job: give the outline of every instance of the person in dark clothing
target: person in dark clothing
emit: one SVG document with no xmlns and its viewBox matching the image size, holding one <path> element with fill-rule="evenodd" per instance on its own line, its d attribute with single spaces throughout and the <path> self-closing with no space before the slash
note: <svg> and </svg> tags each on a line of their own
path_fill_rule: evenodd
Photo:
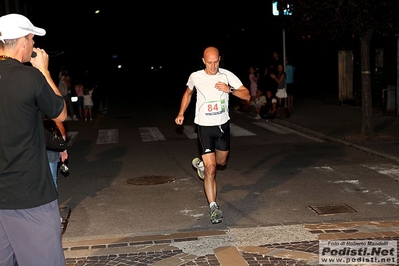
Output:
<svg viewBox="0 0 399 266">
<path fill-rule="evenodd" d="M 265 96 L 268 89 L 269 90 L 271 91 L 273 95 L 277 92 L 277 86 L 276 82 L 272 79 L 270 75 L 270 71 L 268 67 L 265 67 L 262 74 L 259 76 L 258 85 L 258 89 L 260 89 Z"/>
<path fill-rule="evenodd" d="M 0 174 L 0 265 L 59 266 L 65 266 L 65 258 L 62 247 L 61 236 L 61 222 L 58 201 L 58 193 L 52 177 L 47 157 L 43 121 L 43 114 L 57 122 L 64 122 L 67 115 L 66 104 L 61 93 L 52 79 L 48 67 L 48 54 L 42 49 L 33 47 L 35 43 L 33 39 L 35 35 L 42 36 L 47 33 L 44 29 L 36 27 L 23 15 L 12 13 L 0 17 L 0 93 L 7 96 L 0 100 Z M 29 62 L 32 66 L 24 64 Z"/>
<path fill-rule="evenodd" d="M 281 58 L 279 53 L 277 51 L 273 51 L 271 61 L 269 65 L 269 73 L 277 75 L 278 71 L 278 65 L 280 64 L 284 65 L 283 59 Z"/>
</svg>

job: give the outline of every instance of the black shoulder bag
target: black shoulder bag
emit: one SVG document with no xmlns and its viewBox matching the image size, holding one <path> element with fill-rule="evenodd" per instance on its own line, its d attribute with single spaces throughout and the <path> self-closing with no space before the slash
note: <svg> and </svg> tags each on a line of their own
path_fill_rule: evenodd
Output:
<svg viewBox="0 0 399 266">
<path fill-rule="evenodd" d="M 63 138 L 61 133 L 55 122 L 52 119 L 46 118 L 43 121 L 45 136 L 46 148 L 47 150 L 58 151 L 60 152 L 66 150 L 67 146 L 66 142 Z"/>
</svg>

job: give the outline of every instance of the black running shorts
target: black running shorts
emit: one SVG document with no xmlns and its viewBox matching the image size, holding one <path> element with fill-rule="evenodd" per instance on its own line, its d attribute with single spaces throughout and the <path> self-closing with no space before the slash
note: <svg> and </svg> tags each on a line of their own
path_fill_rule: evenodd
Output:
<svg viewBox="0 0 399 266">
<path fill-rule="evenodd" d="M 222 151 L 229 151 L 230 147 L 230 127 L 229 121 L 224 124 L 217 126 L 202 126 L 198 125 L 198 136 L 200 144 L 200 148 L 201 155 L 215 152 L 215 149 Z"/>
</svg>

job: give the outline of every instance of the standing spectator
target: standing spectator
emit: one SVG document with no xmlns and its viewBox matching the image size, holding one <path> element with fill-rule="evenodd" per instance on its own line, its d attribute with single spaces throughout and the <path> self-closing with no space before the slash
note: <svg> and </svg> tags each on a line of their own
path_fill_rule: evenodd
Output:
<svg viewBox="0 0 399 266">
<path fill-rule="evenodd" d="M 270 74 L 274 74 L 277 75 L 278 71 L 278 65 L 281 64 L 283 65 L 283 61 L 280 57 L 280 55 L 277 51 L 273 51 L 272 54 L 272 56 L 270 64 L 269 63 Z"/>
<path fill-rule="evenodd" d="M 95 89 L 89 89 L 85 87 L 84 88 L 83 92 L 84 104 L 84 113 L 85 121 L 88 121 L 89 118 L 91 122 L 92 120 L 92 109 L 94 104 L 92 98 L 92 94 L 94 90 Z"/>
<path fill-rule="evenodd" d="M 83 91 L 84 87 L 81 81 L 82 80 L 77 80 L 74 87 L 75 87 L 75 91 L 77 98 L 78 96 L 77 102 L 79 114 L 79 118 L 83 118 L 84 116 L 84 102 Z"/>
<path fill-rule="evenodd" d="M 58 87 L 62 94 L 67 104 L 67 108 L 70 115 L 70 116 L 67 117 L 68 122 L 70 120 L 78 121 L 79 120 L 76 116 L 74 111 L 73 104 L 71 100 L 71 88 L 72 86 L 71 81 L 71 77 L 69 76 L 69 72 L 68 68 L 64 67 L 63 67 L 59 75 L 59 83 Z"/>
<path fill-rule="evenodd" d="M 277 86 L 275 81 L 270 77 L 270 72 L 268 67 L 265 67 L 262 73 L 259 77 L 258 82 L 258 89 L 260 89 L 264 95 L 266 95 L 267 90 L 271 90 L 274 95 L 277 92 L 275 91 L 274 91 L 276 87 Z"/>
<path fill-rule="evenodd" d="M 259 75 L 256 70 L 252 65 L 249 69 L 249 73 L 250 89 L 251 100 L 251 104 L 253 104 L 253 101 L 257 94 L 257 90 Z"/>
<path fill-rule="evenodd" d="M 66 104 L 60 92 L 51 77 L 48 67 L 48 54 L 42 49 L 33 47 L 35 43 L 33 39 L 35 35 L 42 36 L 46 34 L 46 30 L 34 26 L 29 19 L 22 15 L 13 13 L 0 17 L 0 90 L 2 95 L 7 95 L 0 102 L 0 174 L 0 259 L 1 265 L 40 266 L 65 266 L 65 260 L 61 240 L 61 228 L 60 213 L 58 205 L 58 194 L 53 181 L 46 153 L 43 120 L 43 114 L 58 122 L 64 121 L 67 115 Z M 36 54 L 35 58 L 31 58 L 33 50 Z M 32 66 L 24 64 L 29 62 Z"/>
<path fill-rule="evenodd" d="M 277 74 L 271 74 L 271 78 L 274 79 L 277 84 L 277 91 L 276 95 L 278 102 L 279 107 L 281 107 L 285 106 L 286 102 L 285 101 L 287 97 L 286 86 L 286 75 L 284 71 L 283 66 L 282 64 L 279 64 L 277 68 L 278 71 Z M 284 99 L 284 105 L 282 101 L 282 100 Z"/>
<path fill-rule="evenodd" d="M 288 107 L 290 110 L 293 109 L 293 99 L 296 92 L 295 89 L 294 83 L 294 79 L 295 67 L 294 67 L 289 59 L 288 55 L 286 58 L 286 89 L 288 97 Z"/>
<path fill-rule="evenodd" d="M 219 68 L 219 64 L 221 59 L 218 49 L 214 47 L 208 47 L 204 51 L 202 60 L 206 68 L 192 73 L 189 77 L 186 90 L 182 98 L 179 111 L 175 120 L 175 124 L 182 125 L 184 120 L 184 114 L 191 101 L 192 96 L 195 88 L 197 92 L 194 123 L 197 124 L 199 142 L 201 147 L 202 160 L 196 157 L 192 161 L 193 166 L 197 169 L 198 176 L 204 180 L 204 188 L 210 210 L 210 219 L 213 224 L 221 223 L 223 218 L 223 213 L 216 202 L 217 190 L 216 176 L 217 166 L 225 166 L 227 162 L 230 146 L 229 102 L 230 94 L 245 100 L 249 102 L 250 98 L 249 90 L 245 87 L 236 75 L 225 69 Z"/>
</svg>

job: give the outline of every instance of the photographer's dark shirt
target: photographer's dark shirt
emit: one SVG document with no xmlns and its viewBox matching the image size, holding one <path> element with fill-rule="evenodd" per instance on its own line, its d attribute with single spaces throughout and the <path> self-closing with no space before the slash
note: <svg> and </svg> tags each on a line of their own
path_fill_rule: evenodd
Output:
<svg viewBox="0 0 399 266">
<path fill-rule="evenodd" d="M 49 167 L 46 153 L 42 117 L 42 113 L 51 118 L 57 117 L 63 111 L 63 98 L 55 94 L 40 71 L 33 67 L 25 65 L 14 59 L 0 60 L 0 178 L 0 209 L 25 209 L 40 206 L 55 200 L 58 196 Z"/>
</svg>

